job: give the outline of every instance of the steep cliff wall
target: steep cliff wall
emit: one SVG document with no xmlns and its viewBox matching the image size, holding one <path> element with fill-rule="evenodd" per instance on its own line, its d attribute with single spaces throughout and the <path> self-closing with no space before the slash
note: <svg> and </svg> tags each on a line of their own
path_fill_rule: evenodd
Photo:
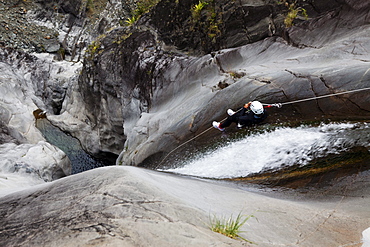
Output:
<svg viewBox="0 0 370 247">
<path fill-rule="evenodd" d="M 186 32 L 191 31 L 189 4 L 175 6 L 175 2 L 164 8 L 163 3 L 159 4 L 132 27 L 114 30 L 98 40 L 91 46 L 84 63 L 84 68 L 79 79 L 79 85 L 84 113 L 83 121 L 90 124 L 100 140 L 101 149 L 109 149 L 115 152 L 125 146 L 118 163 L 138 165 L 148 157 L 157 153 L 165 152 L 210 126 L 211 120 L 223 118 L 225 109 L 239 106 L 247 101 L 256 99 L 266 102 L 285 102 L 366 87 L 369 79 L 367 53 L 369 45 L 368 26 L 369 21 L 367 15 L 370 7 L 347 2 L 317 7 L 315 2 L 310 2 L 316 17 L 288 29 L 280 29 L 282 37 L 263 35 L 257 36 L 264 30 L 268 30 L 269 26 L 265 24 L 255 31 L 256 40 L 249 40 L 246 34 L 244 42 L 263 40 L 233 49 L 222 50 L 198 57 L 183 54 L 187 50 L 197 54 L 217 48 L 212 45 L 212 40 L 202 39 L 202 28 L 187 37 Z M 338 119 L 364 118 L 369 115 L 368 94 L 360 93 L 355 95 L 329 98 L 296 105 L 283 109 L 278 113 L 299 119 L 331 118 Z M 236 47 L 236 43 L 226 41 L 232 36 L 228 28 L 216 44 L 223 48 L 223 42 Z M 173 15 L 180 17 L 169 18 L 178 24 L 171 25 L 166 22 L 168 8 Z M 260 23 L 265 16 L 250 15 L 251 23 Z M 168 24 L 168 29 L 161 27 L 160 23 Z M 244 6 L 234 6 L 231 12 Z M 209 45 L 199 45 L 198 39 Z M 282 21 L 281 16 L 274 21 Z"/>
<path fill-rule="evenodd" d="M 165 43 L 186 51 L 197 54 L 205 54 L 227 48 L 237 47 L 258 41 L 268 37 L 277 36 L 281 36 L 285 37 L 287 35 L 284 20 L 290 8 L 282 2 L 271 0 L 243 1 L 226 1 L 222 0 L 204 1 L 206 4 L 200 11 L 196 11 L 196 6 L 200 2 L 195 0 L 175 1 L 168 1 L 160 1 L 156 7 L 148 15 L 150 25 L 154 26 Z M 307 12 L 310 18 L 314 18 L 330 10 L 336 9 L 341 6 L 337 1 L 296 1 L 296 8 L 303 7 Z M 300 23 L 305 19 L 301 16 L 300 18 L 296 18 L 293 22 Z"/>
<path fill-rule="evenodd" d="M 165 152 L 210 126 L 211 120 L 223 118 L 225 109 L 236 107 L 250 100 L 256 99 L 266 102 L 283 102 L 365 87 L 368 85 L 368 18 L 369 4 L 352 1 L 298 1 L 296 7 L 300 6 L 306 9 L 310 19 L 299 18 L 294 19 L 295 27 L 285 28 L 284 19 L 289 9 L 286 5 L 267 0 L 233 2 L 227 1 L 209 1 L 201 11 L 194 13 L 194 8 L 199 1 L 167 1 L 161 1 L 130 27 L 119 27 L 135 8 L 135 3 L 116 1 L 54 1 L 20 2 L 16 5 L 4 1 L 6 11 L 12 14 L 26 16 L 19 19 L 22 25 L 44 25 L 45 31 L 57 31 L 57 36 L 47 35 L 35 43 L 27 43 L 22 35 L 6 36 L 2 44 L 9 47 L 16 41 L 24 45 L 30 51 L 45 51 L 36 49 L 39 44 L 56 44 L 60 49 L 51 51 L 57 59 L 66 59 L 74 62 L 83 60 L 84 65 L 81 73 L 70 79 L 61 78 L 55 81 L 45 66 L 31 65 L 27 59 L 21 60 L 36 70 L 30 73 L 37 106 L 57 115 L 48 116 L 53 122 L 80 139 L 85 149 L 95 154 L 122 154 L 119 163 L 137 165 L 152 155 Z M 359 93 L 286 107 L 278 111 L 280 115 L 301 119 L 328 118 L 364 118 L 369 114 L 367 93 Z M 23 64 L 13 59 L 6 61 L 14 68 Z M 86 54 L 82 57 L 84 47 L 87 47 Z M 26 10 L 19 14 L 21 8 Z"/>
</svg>

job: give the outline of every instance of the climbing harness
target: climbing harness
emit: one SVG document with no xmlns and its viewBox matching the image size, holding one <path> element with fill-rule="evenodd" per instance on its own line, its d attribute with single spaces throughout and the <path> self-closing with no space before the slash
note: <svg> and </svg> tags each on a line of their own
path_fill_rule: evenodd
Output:
<svg viewBox="0 0 370 247">
<path fill-rule="evenodd" d="M 358 89 L 342 92 L 313 97 L 304 99 L 291 101 L 282 103 L 264 104 L 262 104 L 265 108 L 269 108 L 274 107 L 280 108 L 284 105 L 286 105 L 304 102 L 314 100 L 330 97 L 346 94 L 348 94 L 363 91 L 370 90 L 370 86 L 366 88 Z M 168 156 L 181 147 L 194 140 L 215 127 L 212 126 L 192 138 L 181 144 L 168 153 L 161 161 L 158 165 L 159 166 L 163 164 L 164 160 L 166 160 Z M 221 122 L 225 121 L 226 119 L 225 117 Z M 239 112 L 242 108 L 238 110 L 235 113 Z"/>
</svg>

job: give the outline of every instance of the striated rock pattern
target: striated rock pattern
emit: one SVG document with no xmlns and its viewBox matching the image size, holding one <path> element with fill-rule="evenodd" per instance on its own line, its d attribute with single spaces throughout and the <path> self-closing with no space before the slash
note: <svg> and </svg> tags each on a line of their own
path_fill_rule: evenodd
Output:
<svg viewBox="0 0 370 247">
<path fill-rule="evenodd" d="M 370 221 L 368 217 L 369 186 L 361 186 L 362 196 L 354 197 L 350 188 L 342 189 L 329 193 L 326 189 L 322 191 L 322 201 L 314 202 L 308 199 L 298 202 L 271 197 L 243 190 L 234 186 L 169 175 L 135 167 L 106 167 L 67 177 L 51 183 L 1 198 L 0 207 L 0 246 L 16 246 L 171 246 L 254 246 L 246 242 L 229 238 L 209 230 L 210 217 L 224 218 L 235 217 L 239 213 L 246 215 L 252 214 L 257 218 L 251 218 L 241 229 L 240 235 L 260 246 L 328 246 L 361 245 L 361 232 L 369 226 Z M 358 181 L 363 185 L 369 185 L 368 175 L 363 181 Z M 350 195 L 343 200 L 344 191 Z M 321 195 L 316 190 L 315 198 Z"/>
<path fill-rule="evenodd" d="M 79 93 L 71 99 L 83 106 L 78 109 L 67 107 L 65 114 L 71 114 L 89 125 L 100 141 L 98 145 L 85 145 L 88 150 L 110 150 L 114 153 L 123 148 L 118 164 L 140 165 L 147 157 L 168 151 L 208 127 L 213 119 L 222 119 L 227 108 L 235 108 L 248 101 L 256 99 L 267 103 L 286 102 L 367 87 L 370 75 L 368 68 L 367 52 L 369 48 L 368 25 L 367 27 L 369 7 L 350 2 L 315 6 L 311 1 L 312 11 L 316 10 L 317 17 L 311 19 L 281 33 L 282 37 L 273 36 L 251 44 L 232 49 L 223 50 L 199 57 L 186 55 L 180 51 L 197 49 L 198 53 L 214 48 L 203 48 L 192 38 L 182 47 L 175 42 L 168 42 L 165 33 L 161 33 L 152 18 L 157 15 L 166 16 L 160 4 L 133 27 L 113 30 L 93 43 L 87 52 L 83 70 L 78 83 Z M 322 100 L 290 105 L 276 112 L 280 120 L 288 118 L 298 120 L 329 119 L 362 119 L 369 115 L 369 93 L 364 92 L 356 94 L 327 98 Z M 254 41 L 265 38 L 263 34 Z M 183 36 L 186 40 L 191 36 Z"/>
<path fill-rule="evenodd" d="M 42 58 L 9 48 L 4 49 L 0 49 L 0 92 L 1 96 L 0 101 L 0 155 L 1 159 L 0 166 L 0 181 L 1 195 L 6 191 L 19 190 L 37 184 L 51 181 L 71 174 L 71 163 L 67 156 L 58 148 L 46 142 L 44 138 L 35 125 L 35 110 L 42 112 L 47 109 L 51 114 L 60 111 L 65 94 L 73 69 L 69 70 L 61 65 L 65 62 L 59 62 L 59 65 L 51 63 L 47 55 Z M 54 93 L 56 88 L 59 88 L 60 94 Z"/>
<path fill-rule="evenodd" d="M 79 0 L 73 1 L 56 0 L 48 1 L 15 1 L 5 0 L 0 2 L 0 9 L 1 13 L 0 18 L 0 45 L 4 47 L 19 49 L 29 52 L 46 53 L 54 54 L 56 59 L 61 60 L 68 60 L 77 62 L 83 59 L 84 48 L 93 40 L 110 29 L 121 25 L 134 6 L 132 3 L 117 0 L 111 1 L 83 1 Z"/>
<path fill-rule="evenodd" d="M 285 5 L 267 0 L 232 2 L 219 0 L 210 2 L 199 12 L 194 12 L 194 7 L 199 1 L 166 1 L 158 3 L 133 26 L 110 29 L 121 25 L 135 7 L 134 3 L 119 1 L 56 1 L 18 2 L 2 1 L 1 6 L 6 14 L 17 20 L 18 24 L 11 21 L 2 29 L 4 46 L 39 52 L 46 51 L 51 52 L 56 60 L 84 61 L 84 65 L 80 75 L 74 74 L 80 67 L 79 63 L 69 65 L 64 61 L 58 66 L 50 57 L 41 59 L 28 54 L 4 48 L 1 53 L 1 59 L 23 76 L 30 90 L 24 90 L 31 99 L 29 113 L 40 107 L 55 115 L 50 117 L 51 121 L 78 138 L 86 150 L 95 155 L 112 157 L 121 154 L 118 164 L 140 165 L 147 157 L 165 152 L 210 126 L 211 120 L 223 118 L 225 109 L 237 107 L 247 101 L 257 99 L 268 103 L 285 102 L 366 87 L 368 82 L 368 21 L 369 4 L 352 1 L 297 1 L 297 5 L 306 8 L 309 19 L 296 18 L 294 27 L 286 29 L 283 22 L 288 9 Z M 344 119 L 365 118 L 369 113 L 367 92 L 287 106 L 277 112 L 279 119 L 312 119 L 321 118 Z M 4 139 L 8 134 L 22 143 L 27 139 L 19 124 L 32 126 L 32 115 L 27 114 L 27 121 L 10 122 L 5 116 L 12 116 L 17 110 L 8 106 L 4 108 Z M 31 33 L 17 30 L 25 25 Z"/>
<path fill-rule="evenodd" d="M 152 184 L 140 180 L 138 176 L 131 172 L 116 168 L 104 168 L 59 180 L 52 184 L 11 196 L 3 197 L 0 206 L 0 215 L 2 219 L 0 226 L 0 246 L 7 246 L 125 246 L 246 246 L 241 242 L 213 232 L 207 228 L 207 215 L 195 208 L 187 205 L 158 189 Z"/>
<path fill-rule="evenodd" d="M 222 49 L 236 47 L 256 42 L 268 37 L 274 36 L 287 37 L 284 20 L 289 8 L 283 4 L 273 0 L 241 1 L 222 1 L 224 0 L 211 1 L 198 13 L 194 12 L 194 7 L 200 1 L 187 0 L 182 2 L 174 1 L 160 1 L 158 5 L 149 13 L 149 23 L 154 26 L 160 35 L 161 39 L 168 45 L 172 45 L 181 50 L 185 50 L 194 53 L 208 53 Z M 296 4 L 305 8 L 310 18 L 314 18 L 330 10 L 336 9 L 341 6 L 337 1 L 319 1 L 311 0 L 309 1 L 296 1 Z M 295 23 L 302 22 L 302 19 L 296 18 Z"/>
</svg>

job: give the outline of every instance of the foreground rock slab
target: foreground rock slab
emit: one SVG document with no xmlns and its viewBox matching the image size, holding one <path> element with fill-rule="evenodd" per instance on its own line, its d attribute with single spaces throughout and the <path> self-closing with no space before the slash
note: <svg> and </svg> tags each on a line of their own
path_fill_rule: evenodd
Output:
<svg viewBox="0 0 370 247">
<path fill-rule="evenodd" d="M 2 220 L 0 230 L 1 234 L 0 245 L 5 246 L 160 246 L 218 246 L 222 245 L 241 246 L 240 242 L 212 232 L 205 225 L 207 218 L 202 212 L 186 205 L 141 179 L 128 169 L 124 168 L 103 168 L 75 176 L 71 176 L 53 183 L 19 194 L 14 194 L 3 198 L 0 208 Z"/>
<path fill-rule="evenodd" d="M 370 226 L 369 213 L 364 205 L 368 205 L 370 201 L 369 197 L 347 198 L 333 196 L 322 202 L 297 202 L 273 198 L 240 189 L 233 185 L 186 178 L 133 167 L 104 167 L 68 177 L 24 191 L 12 194 L 1 198 L 0 209 L 0 246 L 249 246 L 249 243 L 231 239 L 209 230 L 207 226 L 210 215 L 229 217 L 232 213 L 235 217 L 238 213 L 254 214 L 258 220 L 250 219 L 244 227 L 242 236 L 261 246 L 334 246 L 359 244 L 361 240 L 361 232 Z"/>
</svg>

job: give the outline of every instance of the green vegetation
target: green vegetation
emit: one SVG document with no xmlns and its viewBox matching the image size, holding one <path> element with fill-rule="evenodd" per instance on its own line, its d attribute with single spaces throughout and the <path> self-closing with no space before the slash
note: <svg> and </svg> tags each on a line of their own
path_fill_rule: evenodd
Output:
<svg viewBox="0 0 370 247">
<path fill-rule="evenodd" d="M 92 58 L 99 50 L 101 46 L 101 40 L 107 36 L 104 34 L 102 34 L 94 41 L 89 45 L 88 46 L 86 50 L 86 56 Z M 99 51 L 102 52 L 102 51 L 103 50 Z"/>
<path fill-rule="evenodd" d="M 198 4 L 195 4 L 191 9 L 193 25 L 192 30 L 199 30 L 205 32 L 214 44 L 216 42 L 216 38 L 221 34 L 220 28 L 219 28 L 222 22 L 221 19 L 221 14 L 216 11 L 216 7 L 214 1 L 215 0 L 202 1 L 204 0 L 199 0 Z M 205 18 L 201 18 L 201 14 L 203 10 Z"/>
<path fill-rule="evenodd" d="M 158 0 L 139 0 L 137 3 L 137 8 L 134 10 L 133 10 L 131 14 L 132 14 L 130 18 L 129 18 L 125 21 L 128 26 L 132 25 L 138 20 L 139 20 L 142 15 L 146 13 L 160 1 Z"/>
<path fill-rule="evenodd" d="M 119 45 L 120 44 L 132 35 L 132 33 L 126 33 L 128 34 L 120 35 L 122 36 L 116 38 L 113 42 L 114 43 Z"/>
<path fill-rule="evenodd" d="M 65 58 L 65 54 L 66 52 L 64 48 L 62 47 L 61 46 L 57 52 L 62 60 L 66 59 Z"/>
<path fill-rule="evenodd" d="M 252 217 L 256 217 L 252 215 L 243 216 L 240 212 L 237 217 L 233 220 L 232 214 L 229 219 L 223 218 L 218 218 L 215 216 L 212 218 L 210 218 L 210 224 L 209 228 L 213 231 L 234 239 L 239 239 L 252 243 L 252 242 L 240 236 L 239 233 L 241 232 L 240 228 Z"/>
<path fill-rule="evenodd" d="M 288 11 L 287 15 L 284 20 L 284 23 L 287 28 L 291 27 L 294 25 L 294 21 L 298 16 L 300 14 L 307 19 L 308 17 L 306 9 L 297 6 L 297 2 L 295 1 L 291 3 L 290 4 L 287 0 L 283 0 L 283 2 L 279 2 L 285 5 L 288 9 Z"/>
<path fill-rule="evenodd" d="M 203 10 L 206 5 L 208 5 L 208 2 L 200 0 L 199 1 L 199 3 L 194 5 L 191 9 L 191 14 L 192 12 L 193 19 L 199 19 L 201 11 Z"/>
<path fill-rule="evenodd" d="M 132 25 L 138 20 L 139 16 L 134 16 L 133 14 L 133 16 L 129 18 L 125 21 L 126 25 L 131 26 Z"/>
<path fill-rule="evenodd" d="M 214 39 L 221 34 L 219 27 L 221 24 L 221 18 L 216 12 L 215 8 L 211 8 L 210 11 L 210 13 L 208 19 L 209 26 L 208 27 L 208 36 L 213 42 L 217 41 Z"/>
<path fill-rule="evenodd" d="M 98 51 L 100 49 L 101 43 L 99 39 L 95 41 L 94 41 L 89 45 L 88 46 L 85 53 L 85 58 L 89 60 L 92 60 L 94 56 Z"/>
</svg>

